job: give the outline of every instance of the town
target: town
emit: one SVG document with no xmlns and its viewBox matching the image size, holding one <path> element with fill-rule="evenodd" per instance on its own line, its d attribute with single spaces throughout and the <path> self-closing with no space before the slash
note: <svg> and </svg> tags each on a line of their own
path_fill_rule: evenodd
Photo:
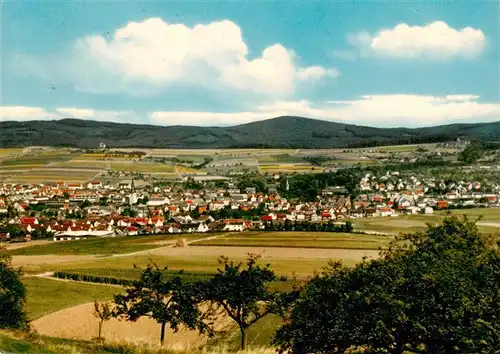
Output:
<svg viewBox="0 0 500 354">
<path fill-rule="evenodd" d="M 477 180 L 441 180 L 409 171 L 389 171 L 381 175 L 366 173 L 359 178 L 359 170 L 354 185 L 350 190 L 343 185 L 331 185 L 318 188 L 314 196 L 309 198 L 287 198 L 294 186 L 294 177 L 286 174 L 275 174 L 267 177 L 241 176 L 214 181 L 206 180 L 197 182 L 191 177 L 187 177 L 183 183 L 149 183 L 131 178 L 115 183 L 104 183 L 97 179 L 87 183 L 7 184 L 0 184 L 0 239 L 12 242 L 40 239 L 50 239 L 54 241 L 75 240 L 93 237 L 133 236 L 137 235 L 199 233 L 228 231 L 273 230 L 328 230 L 353 231 L 351 221 L 366 218 L 393 218 L 405 215 L 430 215 L 436 211 L 460 208 L 500 208 L 500 183 L 490 180 L 485 182 Z M 252 185 L 252 178 L 260 178 L 260 182 Z M 311 184 L 316 180 L 311 174 Z"/>
</svg>

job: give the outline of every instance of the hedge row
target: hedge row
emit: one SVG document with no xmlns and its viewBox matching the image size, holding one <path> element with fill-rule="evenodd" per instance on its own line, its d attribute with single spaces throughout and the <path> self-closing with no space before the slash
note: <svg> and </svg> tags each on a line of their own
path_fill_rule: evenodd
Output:
<svg viewBox="0 0 500 354">
<path fill-rule="evenodd" d="M 91 275 L 79 274 L 60 271 L 54 272 L 54 277 L 76 281 L 81 281 L 86 282 L 107 284 L 127 286 L 131 286 L 135 285 L 136 281 L 134 280 L 116 278 L 110 277 Z M 289 281 L 288 277 L 284 275 L 277 277 L 277 281 Z M 199 276 L 203 279 L 203 275 Z M 194 281 L 195 279 L 190 280 Z"/>
<path fill-rule="evenodd" d="M 132 286 L 135 284 L 135 280 L 124 279 L 94 275 L 90 275 L 71 273 L 60 271 L 54 272 L 55 277 L 63 279 L 67 279 L 77 281 L 89 282 L 94 283 L 111 284 L 115 285 Z"/>
</svg>

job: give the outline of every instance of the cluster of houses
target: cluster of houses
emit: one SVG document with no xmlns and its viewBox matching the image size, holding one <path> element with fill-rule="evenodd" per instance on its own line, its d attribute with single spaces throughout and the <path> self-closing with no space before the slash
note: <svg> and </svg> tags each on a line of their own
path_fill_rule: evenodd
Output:
<svg viewBox="0 0 500 354">
<path fill-rule="evenodd" d="M 92 181 L 86 184 L 58 183 L 51 185 L 20 185 L 6 184 L 0 185 L 0 237 L 9 239 L 8 233 L 2 231 L 2 226 L 15 226 L 28 237 L 37 229 L 49 233 L 54 240 L 71 239 L 100 236 L 124 236 L 128 235 L 189 233 L 194 232 L 259 230 L 269 223 L 334 222 L 346 219 L 369 217 L 393 217 L 404 214 L 432 213 L 437 209 L 471 206 L 500 207 L 500 185 L 483 186 L 478 182 L 440 182 L 408 176 L 394 172 L 381 176 L 366 175 L 359 181 L 357 197 L 351 199 L 343 186 L 334 186 L 323 189 L 315 202 L 304 202 L 288 200 L 280 195 L 276 189 L 269 189 L 268 193 L 259 193 L 252 187 L 241 190 L 233 186 L 228 188 L 208 188 L 200 190 L 186 190 L 181 187 L 141 185 L 137 187 L 134 180 L 111 184 L 104 184 L 100 181 Z"/>
</svg>

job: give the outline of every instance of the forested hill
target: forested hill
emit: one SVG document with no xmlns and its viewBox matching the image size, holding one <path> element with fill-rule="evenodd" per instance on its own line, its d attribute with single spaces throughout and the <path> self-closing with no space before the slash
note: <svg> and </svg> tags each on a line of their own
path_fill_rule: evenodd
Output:
<svg viewBox="0 0 500 354">
<path fill-rule="evenodd" d="M 0 147 L 47 146 L 58 146 L 88 148 L 97 147 L 101 141 L 110 147 L 165 148 L 236 148 L 240 147 L 269 148 L 325 148 L 360 147 L 415 143 L 439 142 L 461 138 L 473 140 L 500 140 L 500 122 L 469 124 L 456 124 L 414 129 L 406 128 L 378 128 L 338 123 L 306 118 L 285 116 L 257 122 L 227 127 L 161 126 L 128 124 L 71 119 L 52 121 L 0 122 Z"/>
</svg>

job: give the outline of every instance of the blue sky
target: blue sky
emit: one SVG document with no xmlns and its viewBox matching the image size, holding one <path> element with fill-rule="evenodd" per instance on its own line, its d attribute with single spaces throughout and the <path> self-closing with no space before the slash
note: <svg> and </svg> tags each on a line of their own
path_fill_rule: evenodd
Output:
<svg viewBox="0 0 500 354">
<path fill-rule="evenodd" d="M 284 115 L 297 115 L 328 120 L 376 126 L 425 126 L 455 122 L 500 121 L 499 24 L 499 4 L 495 1 L 462 1 L 433 4 L 422 2 L 262 2 L 186 1 L 168 2 L 68 2 L 43 3 L 31 2 L 2 2 L 2 78 L 0 120 L 58 119 L 64 117 L 168 125 L 232 125 Z"/>
</svg>

